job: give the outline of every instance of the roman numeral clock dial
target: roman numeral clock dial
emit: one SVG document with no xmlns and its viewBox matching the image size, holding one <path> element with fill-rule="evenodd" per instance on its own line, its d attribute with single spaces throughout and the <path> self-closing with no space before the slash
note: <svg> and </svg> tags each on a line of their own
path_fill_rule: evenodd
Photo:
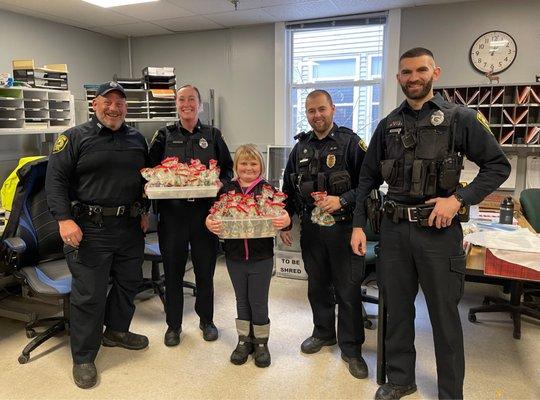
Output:
<svg viewBox="0 0 540 400">
<path fill-rule="evenodd" d="M 470 54 L 470 62 L 475 69 L 482 73 L 486 73 L 497 74 L 509 68 L 516 58 L 517 48 L 515 40 L 507 33 L 500 31 L 491 31 L 483 34 L 475 40 L 471 47 Z"/>
</svg>

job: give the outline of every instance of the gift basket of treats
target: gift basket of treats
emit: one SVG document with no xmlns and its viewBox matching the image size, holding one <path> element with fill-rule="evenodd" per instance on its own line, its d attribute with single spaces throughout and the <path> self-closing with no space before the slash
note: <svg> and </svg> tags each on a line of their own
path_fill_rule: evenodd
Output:
<svg viewBox="0 0 540 400">
<path fill-rule="evenodd" d="M 286 195 L 280 192 L 275 192 L 273 188 L 268 185 L 264 185 L 260 195 L 243 194 L 232 191 L 221 195 L 210 210 L 211 217 L 222 222 L 222 228 L 219 237 L 223 239 L 245 239 L 271 237 L 276 236 L 277 232 L 272 223 L 273 219 L 282 215 L 286 212 L 284 209 L 284 202 Z"/>
<path fill-rule="evenodd" d="M 215 197 L 219 189 L 217 185 L 220 171 L 216 160 L 210 160 L 208 168 L 197 159 L 192 159 L 189 164 L 179 162 L 178 157 L 168 157 L 162 161 L 161 165 L 151 168 L 143 168 L 141 171 L 142 176 L 147 180 L 145 187 L 146 196 L 150 199 L 171 199 L 204 198 Z"/>
</svg>

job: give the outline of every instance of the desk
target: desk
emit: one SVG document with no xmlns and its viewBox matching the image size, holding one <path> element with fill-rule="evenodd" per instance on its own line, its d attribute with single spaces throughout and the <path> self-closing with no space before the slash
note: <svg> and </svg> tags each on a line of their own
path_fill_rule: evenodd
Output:
<svg viewBox="0 0 540 400">
<path fill-rule="evenodd" d="M 477 322 L 476 313 L 483 312 L 509 312 L 513 320 L 513 337 L 520 340 L 521 334 L 521 315 L 523 314 L 540 319 L 540 312 L 534 309 L 526 304 L 522 304 L 521 299 L 523 292 L 524 281 L 540 281 L 540 272 L 498 259 L 488 250 L 482 247 L 472 246 L 467 257 L 467 271 L 466 280 L 475 282 L 495 284 L 499 284 L 510 283 L 510 301 L 500 298 L 488 296 L 484 298 L 483 305 L 478 307 L 474 307 L 469 310 L 468 319 L 471 322 Z M 522 228 L 526 228 L 534 232 L 534 230 L 525 218 L 519 212 L 517 216 L 518 223 Z"/>
</svg>

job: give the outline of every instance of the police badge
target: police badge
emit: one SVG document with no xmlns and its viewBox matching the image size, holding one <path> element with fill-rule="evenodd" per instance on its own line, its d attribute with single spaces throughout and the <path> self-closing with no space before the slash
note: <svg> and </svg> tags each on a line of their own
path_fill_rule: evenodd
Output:
<svg viewBox="0 0 540 400">
<path fill-rule="evenodd" d="M 326 160 L 326 166 L 327 164 L 328 168 L 332 168 L 335 164 L 336 160 L 336 158 L 334 154 L 328 154 Z"/>
<path fill-rule="evenodd" d="M 206 149 L 208 147 L 208 143 L 205 138 L 201 138 L 199 141 L 199 146 L 204 149 Z"/>
<path fill-rule="evenodd" d="M 444 113 L 440 110 L 436 110 L 431 116 L 431 123 L 433 126 L 437 126 L 441 124 L 444 120 Z"/>
</svg>

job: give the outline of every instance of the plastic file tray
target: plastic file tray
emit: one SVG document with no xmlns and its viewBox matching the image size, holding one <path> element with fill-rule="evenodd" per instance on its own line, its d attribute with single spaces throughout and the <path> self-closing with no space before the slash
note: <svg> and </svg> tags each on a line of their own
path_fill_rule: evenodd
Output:
<svg viewBox="0 0 540 400">
<path fill-rule="evenodd" d="M 221 218 L 222 226 L 222 233 L 218 236 L 222 239 L 247 239 L 256 238 L 275 237 L 277 233 L 276 227 L 274 229 L 272 222 L 274 217 L 259 217 L 257 218 L 243 218 L 239 219 L 231 218 Z"/>
<path fill-rule="evenodd" d="M 188 186 L 184 187 L 147 187 L 145 190 L 149 199 L 178 199 L 201 198 L 209 198 L 216 197 L 219 190 L 217 186 Z"/>
</svg>

